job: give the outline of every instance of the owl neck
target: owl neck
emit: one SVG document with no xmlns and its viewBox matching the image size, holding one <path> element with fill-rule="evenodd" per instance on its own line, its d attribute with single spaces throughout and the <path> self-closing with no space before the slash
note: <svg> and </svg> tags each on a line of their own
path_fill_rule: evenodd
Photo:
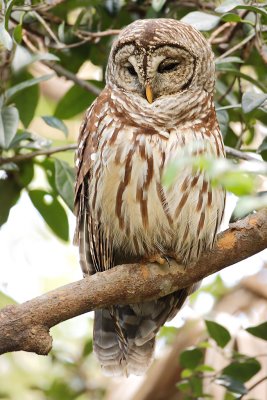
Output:
<svg viewBox="0 0 267 400">
<path fill-rule="evenodd" d="M 116 87 L 109 86 L 105 89 L 110 92 L 111 106 L 112 111 L 116 117 L 123 118 L 128 123 L 140 126 L 144 125 L 153 128 L 157 127 L 172 128 L 181 126 L 187 128 L 192 127 L 196 124 L 204 120 L 208 120 L 211 115 L 214 119 L 214 113 L 213 94 L 209 93 L 204 90 L 188 90 L 178 94 L 161 97 L 150 104 L 147 100 L 133 93 L 126 93 L 122 90 Z"/>
</svg>

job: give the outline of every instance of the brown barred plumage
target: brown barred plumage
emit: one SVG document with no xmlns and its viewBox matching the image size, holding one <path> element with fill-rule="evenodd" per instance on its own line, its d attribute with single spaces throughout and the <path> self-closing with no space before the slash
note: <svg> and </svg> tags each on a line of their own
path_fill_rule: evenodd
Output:
<svg viewBox="0 0 267 400">
<path fill-rule="evenodd" d="M 129 263 L 141 258 L 174 257 L 185 264 L 197 258 L 203 250 L 212 247 L 223 215 L 225 194 L 222 188 L 211 186 L 209 179 L 202 170 L 195 171 L 191 165 L 185 163 L 170 186 L 166 189 L 161 182 L 167 167 L 173 161 L 202 154 L 214 157 L 224 157 L 224 148 L 213 104 L 213 95 L 215 71 L 212 51 L 203 36 L 189 25 L 173 20 L 155 19 L 137 21 L 125 28 L 113 45 L 110 56 L 106 76 L 106 87 L 87 112 L 81 128 L 76 162 L 77 168 L 76 198 L 75 205 L 77 218 L 76 241 L 80 248 L 80 264 L 85 275 L 108 269 L 118 264 Z M 125 306 L 118 305 L 95 312 L 94 337 L 94 350 L 104 370 L 111 374 L 142 374 L 148 367 L 152 359 L 156 333 L 166 320 L 174 316 L 194 287 L 189 287 L 155 301 Z"/>
</svg>

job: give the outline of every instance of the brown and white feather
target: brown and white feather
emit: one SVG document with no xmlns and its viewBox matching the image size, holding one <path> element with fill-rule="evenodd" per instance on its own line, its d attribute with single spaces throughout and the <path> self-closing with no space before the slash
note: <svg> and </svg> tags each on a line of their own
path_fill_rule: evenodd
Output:
<svg viewBox="0 0 267 400">
<path fill-rule="evenodd" d="M 75 210 L 77 217 L 76 242 L 80 248 L 80 262 L 85 275 L 111 268 L 115 265 L 158 254 L 165 256 L 172 255 L 186 265 L 200 255 L 202 251 L 213 246 L 224 210 L 225 194 L 222 188 L 212 186 L 204 171 L 193 169 L 192 165 L 186 164 L 180 170 L 169 188 L 163 186 L 162 179 L 167 168 L 177 160 L 202 154 L 213 157 L 224 157 L 224 147 L 213 104 L 214 70 L 213 55 L 206 40 L 192 27 L 174 20 L 141 20 L 127 26 L 112 47 L 106 76 L 107 86 L 88 110 L 81 128 L 76 162 L 77 174 Z M 187 288 L 155 301 L 125 306 L 114 306 L 107 310 L 96 311 L 94 335 L 94 349 L 105 371 L 112 374 L 142 374 L 151 363 L 156 334 L 165 321 L 176 314 L 187 296 L 194 288 Z M 153 65 L 153 51 L 157 52 L 155 58 L 163 57 L 157 47 L 164 46 L 176 46 L 189 53 L 194 61 L 193 73 L 188 66 L 191 75 L 186 88 L 170 94 L 162 92 L 155 85 L 156 100 L 150 104 L 137 86 L 133 91 L 121 87 L 121 78 L 116 82 L 117 65 L 116 54 L 136 47 L 137 66 L 141 56 L 148 64 L 145 74 L 149 75 L 149 59 Z M 143 80 L 141 71 L 139 81 Z"/>
</svg>

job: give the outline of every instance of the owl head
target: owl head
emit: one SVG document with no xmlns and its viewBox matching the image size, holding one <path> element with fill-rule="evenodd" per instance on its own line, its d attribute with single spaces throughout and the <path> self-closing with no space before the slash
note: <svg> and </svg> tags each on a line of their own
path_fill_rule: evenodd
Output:
<svg viewBox="0 0 267 400">
<path fill-rule="evenodd" d="M 182 22 L 171 19 L 148 19 L 146 20 L 138 20 L 127 26 L 120 34 L 113 44 L 110 55 L 106 75 L 107 84 L 118 88 L 124 92 L 145 99 L 150 103 L 168 96 L 180 95 L 191 90 L 195 92 L 199 90 L 213 93 L 215 74 L 214 57 L 210 46 L 203 36 L 194 28 Z"/>
</svg>

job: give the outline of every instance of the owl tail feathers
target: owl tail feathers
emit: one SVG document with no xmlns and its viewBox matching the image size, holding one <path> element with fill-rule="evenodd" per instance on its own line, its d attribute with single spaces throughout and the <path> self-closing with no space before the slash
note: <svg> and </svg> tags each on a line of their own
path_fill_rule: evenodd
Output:
<svg viewBox="0 0 267 400">
<path fill-rule="evenodd" d="M 115 324 L 113 319 L 110 314 L 110 310 L 105 309 L 95 311 L 94 332 L 94 351 L 101 365 L 104 374 L 110 376 L 129 376 L 130 374 L 139 375 L 143 375 L 146 371 L 152 362 L 155 344 L 155 337 L 146 342 L 139 345 L 136 344 L 133 339 L 128 339 L 126 344 L 122 339 L 115 328 Z"/>
</svg>

